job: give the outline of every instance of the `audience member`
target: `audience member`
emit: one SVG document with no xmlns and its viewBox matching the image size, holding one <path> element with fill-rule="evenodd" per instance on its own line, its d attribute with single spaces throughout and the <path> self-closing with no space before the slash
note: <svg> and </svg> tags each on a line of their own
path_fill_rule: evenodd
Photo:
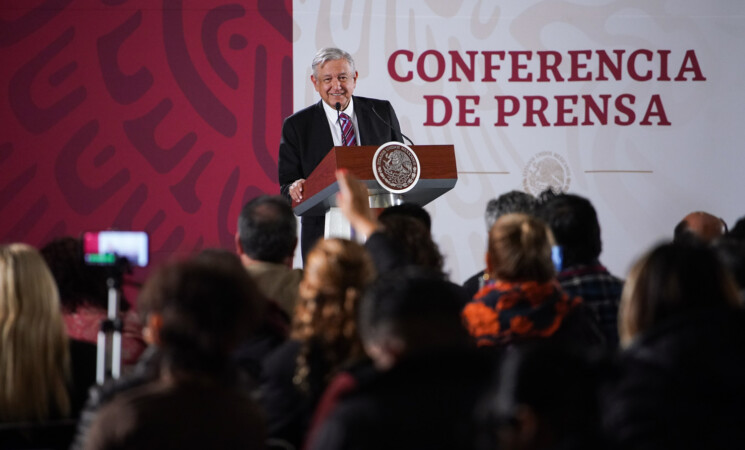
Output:
<svg viewBox="0 0 745 450">
<path fill-rule="evenodd" d="M 249 273 L 265 296 L 277 302 L 290 318 L 294 311 L 298 294 L 298 286 L 302 277 L 302 270 L 292 268 L 294 255 L 298 240 L 297 235 L 297 221 L 290 205 L 284 197 L 263 195 L 253 199 L 244 206 L 240 214 L 235 239 L 237 252 Z"/>
<path fill-rule="evenodd" d="M 736 239 L 728 235 L 714 241 L 713 246 L 723 264 L 730 272 L 739 289 L 740 304 L 745 305 L 745 239 Z"/>
<path fill-rule="evenodd" d="M 603 378 L 603 365 L 581 350 L 552 343 L 537 342 L 530 345 L 512 348 L 507 351 L 500 367 L 495 393 L 488 406 L 487 437 L 486 442 L 497 441 L 488 447 L 506 450 L 541 450 L 546 449 L 585 450 L 608 449 L 602 441 L 599 416 L 599 388 Z"/>
<path fill-rule="evenodd" d="M 694 241 L 700 241 L 707 244 L 726 234 L 728 230 L 726 222 L 722 219 L 705 212 L 697 211 L 689 214 L 682 219 L 676 226 L 674 230 L 674 242 L 679 243 Z"/>
<path fill-rule="evenodd" d="M 59 287 L 63 315 L 68 335 L 73 339 L 96 344 L 101 322 L 107 318 L 108 300 L 107 278 L 109 274 L 107 267 L 88 265 L 84 262 L 82 240 L 71 237 L 64 237 L 53 240 L 43 247 L 41 251 Z M 135 364 L 147 345 L 142 338 L 142 331 L 139 319 L 126 300 L 119 301 L 121 318 L 124 325 L 122 333 L 122 363 L 125 367 Z"/>
<path fill-rule="evenodd" d="M 342 169 L 336 173 L 340 191 L 337 195 L 337 204 L 346 218 L 357 233 L 367 237 L 364 245 L 371 256 L 377 272 L 382 274 L 400 269 L 410 265 L 416 265 L 442 271 L 444 261 L 438 246 L 433 240 L 427 224 L 428 213 L 419 207 L 411 207 L 404 209 L 393 208 L 392 212 L 383 211 L 380 219 L 374 216 L 369 206 L 367 188 L 355 177 Z M 418 213 L 412 212 L 421 209 Z"/>
<path fill-rule="evenodd" d="M 404 202 L 404 203 L 388 207 L 382 210 L 378 216 L 378 220 L 383 220 L 388 217 L 393 216 L 407 216 L 419 220 L 431 234 L 431 216 L 423 207 L 413 203 Z"/>
<path fill-rule="evenodd" d="M 151 382 L 157 381 L 161 376 L 162 354 L 157 337 L 162 326 L 163 302 L 140 300 L 139 304 L 143 327 L 143 337 L 148 346 L 135 366 L 118 379 L 113 379 L 91 389 L 88 399 L 79 421 L 72 450 L 79 450 L 83 448 L 91 427 L 101 408 L 113 400 L 117 395 Z M 257 330 L 244 339 L 233 353 L 234 360 L 249 378 L 241 382 L 246 389 L 255 389 L 262 357 L 282 342 L 285 338 L 284 315 L 279 311 L 275 314 L 281 322 L 277 326 L 266 316 L 271 316 L 264 303 L 265 299 L 255 290 L 252 298 L 246 299 L 254 304 L 251 322 L 246 322 L 245 326 L 258 322 Z M 205 249 L 191 259 L 202 265 L 213 267 L 222 267 L 228 271 L 239 272 L 244 271 L 239 258 L 234 254 L 226 250 L 216 249 Z M 280 329 L 276 333 L 280 337 L 275 337 L 275 326 Z"/>
<path fill-rule="evenodd" d="M 303 439 L 312 413 L 331 376 L 346 365 L 362 357 L 363 353 L 357 332 L 357 317 L 358 301 L 364 288 L 373 280 L 375 273 L 371 260 L 362 246 L 354 242 L 341 239 L 320 240 L 308 255 L 303 278 L 299 288 L 300 298 L 294 315 L 290 339 L 266 359 L 261 386 L 261 402 L 266 412 L 269 436 L 287 442 L 298 449 Z"/>
<path fill-rule="evenodd" d="M 59 294 L 50 270 L 37 250 L 25 244 L 0 245 L 0 422 L 39 422 L 67 417 L 76 416 L 82 404 L 86 390 L 95 381 L 95 358 L 93 365 L 75 366 L 82 353 L 88 353 L 82 357 L 84 364 L 90 355 L 95 355 L 95 347 L 69 340 L 66 334 L 60 307 Z"/>
<path fill-rule="evenodd" d="M 257 325 L 256 330 L 238 344 L 233 353 L 233 359 L 244 372 L 254 381 L 260 378 L 265 359 L 288 338 L 290 324 L 288 316 L 282 309 L 277 302 L 264 296 L 259 285 L 257 287 L 260 295 L 256 295 L 253 300 L 256 306 L 254 314 Z M 241 268 L 241 260 L 233 253 L 226 250 L 213 248 L 203 250 L 193 258 L 206 264 L 220 264 Z"/>
<path fill-rule="evenodd" d="M 618 348 L 618 331 L 617 324 L 618 308 L 624 281 L 610 274 L 598 259 L 602 250 L 601 232 L 595 208 L 588 199 L 573 194 L 558 194 L 547 199 L 538 209 L 538 214 L 550 227 L 557 245 L 561 253 L 561 266 L 558 270 L 557 278 L 563 290 L 571 296 L 579 296 L 589 308 L 593 311 L 610 348 Z"/>
<path fill-rule="evenodd" d="M 530 339 L 552 338 L 588 344 L 598 344 L 604 342 L 596 321 L 580 298 L 571 296 L 562 290 L 555 278 L 555 272 L 551 256 L 552 235 L 545 223 L 534 217 L 518 213 L 502 216 L 490 230 L 487 256 L 487 272 L 492 282 L 482 289 L 463 310 L 463 317 L 471 334 L 475 337 L 480 345 L 493 345 L 502 346 Z"/>
<path fill-rule="evenodd" d="M 736 239 L 740 241 L 745 241 L 745 217 L 740 217 L 735 224 L 731 230 L 727 233 L 731 238 Z"/>
<path fill-rule="evenodd" d="M 85 445 L 85 449 L 242 448 L 263 448 L 264 430 L 260 411 L 246 391 L 241 388 L 239 376 L 231 362 L 230 355 L 237 343 L 256 326 L 259 292 L 241 265 L 194 260 L 169 264 L 157 271 L 145 284 L 139 302 L 148 321 L 149 329 L 157 332 L 152 336 L 161 353 L 160 373 L 156 380 L 117 396 L 102 409 L 93 423 Z"/>
<path fill-rule="evenodd" d="M 365 246 L 370 254 L 380 274 L 396 270 L 409 265 L 429 268 L 438 272 L 443 272 L 444 259 L 437 244 L 433 240 L 430 232 L 421 221 L 409 216 L 397 214 L 386 214 L 379 218 L 379 228 L 368 240 Z"/>
<path fill-rule="evenodd" d="M 487 204 L 485 212 L 485 219 L 487 235 L 498 218 L 509 213 L 522 213 L 530 215 L 534 214 L 537 202 L 534 196 L 524 192 L 514 190 L 503 194 L 495 199 L 491 199 Z M 473 298 L 476 294 L 488 281 L 488 274 L 483 270 L 464 281 L 463 286 L 469 298 Z"/>
<path fill-rule="evenodd" d="M 473 414 L 478 401 L 487 390 L 492 374 L 492 360 L 477 352 L 460 318 L 461 306 L 465 300 L 462 288 L 445 280 L 441 273 L 417 267 L 410 267 L 380 277 L 364 294 L 360 307 L 359 329 L 365 350 L 372 360 L 376 369 L 373 374 L 357 381 L 355 387 L 339 398 L 336 406 L 311 439 L 310 448 L 327 450 L 347 448 L 364 449 L 463 449 L 472 448 L 474 440 Z"/>
<path fill-rule="evenodd" d="M 624 348 L 621 361 L 621 376 L 608 390 L 605 401 L 605 428 L 617 449 L 697 448 L 716 449 L 729 449 L 745 441 L 745 429 L 741 425 L 745 420 L 745 387 L 742 382 L 745 376 L 745 313 L 738 305 L 737 292 L 733 281 L 712 250 L 703 246 L 664 244 L 653 249 L 633 266 L 623 291 L 619 320 L 621 343 Z"/>
</svg>

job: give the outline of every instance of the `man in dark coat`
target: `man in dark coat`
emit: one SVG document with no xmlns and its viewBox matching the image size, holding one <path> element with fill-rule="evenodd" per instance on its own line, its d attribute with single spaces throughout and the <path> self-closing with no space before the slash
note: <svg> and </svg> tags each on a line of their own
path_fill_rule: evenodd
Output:
<svg viewBox="0 0 745 450">
<path fill-rule="evenodd" d="M 402 141 L 398 119 L 389 101 L 353 96 L 358 75 L 351 54 L 336 48 L 322 48 L 316 55 L 312 64 L 311 83 L 322 98 L 319 102 L 293 114 L 284 121 L 279 151 L 278 174 L 281 194 L 292 199 L 294 205 L 303 199 L 305 180 L 334 146 L 351 145 L 379 145 L 392 141 Z M 317 239 L 324 235 L 325 216 L 303 216 L 301 231 L 301 249 L 303 259 Z M 347 120 L 351 126 L 345 126 Z"/>
</svg>

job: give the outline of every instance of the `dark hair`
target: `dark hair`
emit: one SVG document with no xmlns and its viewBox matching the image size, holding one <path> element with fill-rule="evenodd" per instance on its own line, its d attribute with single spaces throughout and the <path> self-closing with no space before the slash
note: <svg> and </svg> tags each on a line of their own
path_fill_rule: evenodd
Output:
<svg viewBox="0 0 745 450">
<path fill-rule="evenodd" d="M 485 212 L 485 219 L 487 231 L 491 229 L 497 219 L 504 215 L 511 213 L 522 213 L 532 215 L 537 205 L 537 201 L 535 197 L 525 192 L 514 190 L 503 194 L 495 199 L 491 199 L 487 204 Z"/>
<path fill-rule="evenodd" d="M 360 335 L 364 341 L 373 341 L 383 335 L 391 335 L 401 339 L 410 347 L 420 348 L 436 345 L 465 344 L 468 340 L 468 334 L 462 322 L 460 311 L 467 300 L 466 295 L 462 288 L 446 280 L 440 272 L 421 267 L 410 266 L 398 271 L 382 275 L 367 289 L 362 298 L 359 309 L 359 321 Z"/>
<path fill-rule="evenodd" d="M 406 258 L 409 264 L 430 268 L 437 271 L 443 271 L 444 260 L 438 246 L 433 240 L 430 232 L 420 220 L 404 215 L 395 214 L 382 217 L 379 220 L 383 227 L 381 232 L 398 245 L 400 250 Z"/>
<path fill-rule="evenodd" d="M 263 195 L 248 202 L 241 211 L 238 221 L 238 230 L 240 242 L 244 253 L 253 259 L 267 262 L 280 263 L 294 252 L 297 241 L 297 222 L 290 205 L 284 197 Z"/>
<path fill-rule="evenodd" d="M 724 266 L 728 268 L 740 290 L 745 291 L 745 241 L 732 238 L 729 235 L 716 240 L 713 246 Z"/>
<path fill-rule="evenodd" d="M 745 241 L 745 217 L 741 217 L 743 218 L 738 219 L 733 228 L 729 231 L 728 236 L 741 241 Z"/>
<path fill-rule="evenodd" d="M 602 250 L 601 232 L 596 212 L 591 202 L 583 197 L 571 194 L 558 194 L 541 204 L 538 214 L 550 227 L 557 245 L 562 247 L 564 268 L 580 264 L 590 264 L 597 260 Z"/>
<path fill-rule="evenodd" d="M 697 245 L 705 243 L 692 231 L 690 229 L 687 222 L 684 220 L 682 220 L 674 227 L 673 242 L 677 244 Z"/>
<path fill-rule="evenodd" d="M 628 345 L 638 334 L 648 331 L 663 321 L 677 314 L 705 307 L 732 307 L 739 303 L 737 290 L 731 275 L 711 248 L 703 245 L 688 245 L 670 243 L 657 246 L 635 263 L 630 272 L 623 289 L 619 314 L 619 332 L 623 345 Z"/>
<path fill-rule="evenodd" d="M 425 226 L 428 231 L 431 231 L 431 215 L 422 207 L 413 203 L 401 203 L 403 204 L 393 206 L 383 209 L 379 216 L 379 219 L 384 219 L 387 217 L 394 215 L 401 215 L 413 218 L 418 220 Z"/>
<path fill-rule="evenodd" d="M 548 341 L 509 348 L 505 353 L 501 363 L 495 391 L 491 404 L 491 411 L 498 424 L 510 424 L 517 419 L 516 414 L 519 406 L 527 406 L 536 414 L 540 422 L 547 423 L 558 442 L 571 442 L 575 444 L 594 442 L 599 439 L 600 424 L 599 418 L 599 390 L 605 367 L 601 360 L 589 355 L 585 350 Z M 603 448 L 581 446 L 577 448 Z"/>
<path fill-rule="evenodd" d="M 107 267 L 89 265 L 84 262 L 82 240 L 74 237 L 61 237 L 51 241 L 43 247 L 40 251 L 50 269 L 59 289 L 61 305 L 65 311 L 74 312 L 80 306 L 89 305 L 104 309 L 108 306 Z M 120 309 L 124 311 L 129 309 L 128 301 L 120 301 Z"/>
<path fill-rule="evenodd" d="M 146 282 L 141 292 L 138 304 L 141 314 L 159 313 L 164 318 L 159 335 L 161 348 L 166 359 L 175 367 L 206 372 L 219 371 L 227 362 L 229 354 L 238 343 L 256 328 L 261 304 L 258 290 L 237 258 L 233 261 L 211 256 L 167 264 L 159 269 Z"/>
</svg>

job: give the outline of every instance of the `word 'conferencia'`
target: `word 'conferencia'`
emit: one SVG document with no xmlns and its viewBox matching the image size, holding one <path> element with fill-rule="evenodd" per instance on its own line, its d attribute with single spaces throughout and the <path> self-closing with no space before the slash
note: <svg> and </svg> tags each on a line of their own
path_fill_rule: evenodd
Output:
<svg viewBox="0 0 745 450">
<path fill-rule="evenodd" d="M 686 50 L 682 57 L 671 50 L 638 49 L 633 51 L 622 49 L 609 50 L 527 51 L 449 51 L 446 55 L 436 50 L 427 50 L 416 56 L 411 50 L 401 49 L 392 53 L 388 60 L 388 73 L 394 81 L 405 83 L 419 80 L 429 83 L 446 81 L 450 83 L 554 83 L 627 81 L 638 82 L 669 82 L 706 81 L 694 50 Z M 629 93 L 615 94 L 553 95 L 494 95 L 496 110 L 496 127 L 505 127 L 522 120 L 522 126 L 587 126 L 612 124 L 628 126 L 633 124 L 667 126 L 671 125 L 660 94 L 656 93 L 643 97 Z M 455 108 L 456 126 L 479 126 L 481 121 L 475 108 L 481 101 L 480 95 L 456 95 L 454 100 L 443 95 L 424 95 L 427 113 L 423 126 L 444 126 L 451 122 Z"/>
</svg>

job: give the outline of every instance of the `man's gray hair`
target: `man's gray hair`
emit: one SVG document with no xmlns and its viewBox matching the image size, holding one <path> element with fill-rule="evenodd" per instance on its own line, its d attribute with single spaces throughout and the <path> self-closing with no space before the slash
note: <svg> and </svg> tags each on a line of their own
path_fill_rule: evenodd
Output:
<svg viewBox="0 0 745 450">
<path fill-rule="evenodd" d="M 352 76 L 356 71 L 355 64 L 351 55 L 347 52 L 337 48 L 327 47 L 319 50 L 316 54 L 311 65 L 314 77 L 318 78 L 318 68 L 327 62 L 330 61 L 342 59 L 346 59 L 350 66 Z"/>
</svg>

